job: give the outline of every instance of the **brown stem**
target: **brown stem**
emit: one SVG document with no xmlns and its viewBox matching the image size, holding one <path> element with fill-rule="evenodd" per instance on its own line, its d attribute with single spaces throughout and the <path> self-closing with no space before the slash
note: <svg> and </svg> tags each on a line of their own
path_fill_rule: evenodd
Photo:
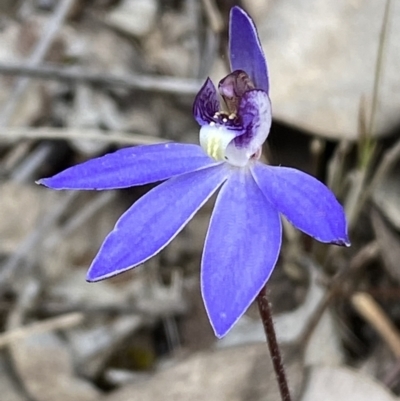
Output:
<svg viewBox="0 0 400 401">
<path fill-rule="evenodd" d="M 273 323 L 271 307 L 267 297 L 267 290 L 265 286 L 257 296 L 257 301 L 261 318 L 264 328 L 268 345 L 276 376 L 281 396 L 282 401 L 291 401 L 291 398 L 284 368 L 282 358 L 276 336 L 274 325 Z"/>
</svg>

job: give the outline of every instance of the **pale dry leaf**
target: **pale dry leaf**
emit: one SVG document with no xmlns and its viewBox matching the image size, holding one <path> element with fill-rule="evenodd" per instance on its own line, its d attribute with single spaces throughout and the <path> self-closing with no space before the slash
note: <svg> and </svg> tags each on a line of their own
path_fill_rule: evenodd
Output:
<svg viewBox="0 0 400 401">
<path fill-rule="evenodd" d="M 99 394 L 89 383 L 77 378 L 74 374 L 71 356 L 69 350 L 63 342 L 54 333 L 44 333 L 46 334 L 34 335 L 25 340 L 19 341 L 10 347 L 12 359 L 15 369 L 27 392 L 36 401 L 68 401 L 72 400 L 87 401 L 93 401 L 98 400 Z"/>
<path fill-rule="evenodd" d="M 75 328 L 68 331 L 66 335 L 70 343 L 74 360 L 80 373 L 86 377 L 96 377 L 101 371 L 107 361 L 125 339 L 132 336 L 138 330 L 143 327 L 144 321 L 143 317 L 138 315 L 130 315 L 126 316 L 118 316 L 113 319 L 106 319 L 102 316 L 93 318 L 83 327 Z"/>
<path fill-rule="evenodd" d="M 131 42 L 114 31 L 106 29 L 102 26 L 98 26 L 91 24 L 86 25 L 80 25 L 78 29 L 73 29 L 71 26 L 65 31 L 66 49 L 68 56 L 76 60 L 85 70 L 102 71 L 110 74 L 123 75 L 128 75 L 132 73 L 132 69 L 136 70 L 141 63 L 139 58 L 136 54 Z"/>
<path fill-rule="evenodd" d="M 18 39 L 18 35 L 20 28 L 20 24 L 13 20 L 9 19 L 4 21 L 2 28 L 0 31 L 0 62 L 15 62 L 20 61 L 22 57 L 18 52 L 16 47 L 16 43 Z"/>
<path fill-rule="evenodd" d="M 48 99 L 48 91 L 46 86 L 41 81 L 34 81 L 30 82 L 24 95 L 21 99 L 17 106 L 9 123 L 9 126 L 14 127 L 25 126 L 29 126 L 41 117 L 48 115 L 47 101 Z"/>
<path fill-rule="evenodd" d="M 294 310 L 274 316 L 274 322 L 278 340 L 281 343 L 292 344 L 297 342 L 308 325 L 309 320 L 313 315 L 320 304 L 327 290 L 320 284 L 318 269 L 311 260 L 305 258 L 304 262 L 307 266 L 311 276 L 309 288 L 304 303 Z M 319 322 L 311 337 L 305 352 L 305 364 L 321 363 L 338 364 L 343 360 L 343 353 L 341 349 L 339 335 L 331 312 L 327 309 Z M 218 346 L 223 347 L 235 345 L 265 341 L 265 335 L 263 327 L 259 319 L 255 320 L 244 315 L 225 338 L 218 342 Z"/>
<path fill-rule="evenodd" d="M 96 283 L 88 283 L 86 280 L 86 269 L 69 269 L 68 273 L 48 289 L 48 296 L 58 300 L 66 305 L 71 305 L 78 304 L 84 306 L 101 307 L 105 305 L 114 305 L 129 306 L 128 299 L 131 295 L 128 287 L 112 285 L 109 281 L 104 281 Z"/>
<path fill-rule="evenodd" d="M 146 62 L 149 68 L 160 72 L 166 75 L 185 77 L 189 77 L 192 72 L 193 66 L 193 55 L 186 43 L 187 39 L 190 35 L 193 29 L 186 16 L 180 13 L 168 12 L 164 12 L 160 21 L 149 34 L 143 40 L 145 62 Z"/>
<path fill-rule="evenodd" d="M 130 385 L 102 399 L 101 401 L 202 401 L 216 400 L 221 401 L 277 401 L 280 397 L 271 361 L 266 344 L 258 344 L 196 354 L 170 368 L 157 374 L 151 379 L 143 383 Z M 286 366 L 290 385 L 294 399 L 298 393 L 302 380 L 302 367 L 300 361 L 287 361 Z"/>
<path fill-rule="evenodd" d="M 169 139 L 182 142 L 198 143 L 198 138 L 199 132 L 197 127 L 193 128 L 193 118 L 191 112 L 186 109 L 180 109 L 167 102 L 166 104 L 159 108 L 159 113 L 164 134 Z"/>
<path fill-rule="evenodd" d="M 155 0 L 123 0 L 106 16 L 105 21 L 107 24 L 127 34 L 137 37 L 142 37 L 151 31 L 154 27 L 158 9 L 158 2 Z"/>
<path fill-rule="evenodd" d="M 109 96 L 101 91 L 95 89 L 88 85 L 82 84 L 76 87 L 73 105 L 73 107 L 66 120 L 68 126 L 75 128 L 106 128 L 102 132 L 106 135 L 108 130 L 122 131 L 125 125 L 124 116 L 120 113 L 114 100 Z M 73 140 L 71 142 L 77 150 L 88 156 L 94 156 L 104 151 L 107 147 L 107 143 L 99 141 L 85 140 L 83 137 L 82 140 Z"/>
<path fill-rule="evenodd" d="M 398 401 L 399 399 L 392 394 L 380 383 L 371 377 L 349 368 L 342 367 L 322 366 L 315 365 L 309 369 L 308 377 L 304 392 L 300 401 L 369 401 Z"/>
<path fill-rule="evenodd" d="M 259 20 L 265 18 L 265 17 L 268 13 L 269 8 L 271 4 L 274 0 L 242 0 L 243 4 L 243 8 L 251 15 L 256 17 L 258 21 Z"/>
<path fill-rule="evenodd" d="M 125 124 L 122 131 L 139 133 L 140 134 L 156 136 L 160 131 L 159 111 L 154 107 L 150 107 L 143 102 L 134 100 L 134 104 L 131 107 L 124 111 L 124 120 Z"/>
<path fill-rule="evenodd" d="M 88 219 L 81 215 L 78 223 L 75 215 L 87 212 L 102 194 L 87 193 L 80 197 L 74 205 L 74 214 L 60 226 L 54 227 L 50 235 L 43 241 L 39 244 L 42 257 L 41 271 L 47 279 L 56 282 L 68 276 L 71 268 L 81 267 L 86 271 L 105 237 L 111 231 L 117 220 L 126 209 L 125 205 L 117 199 L 110 202 L 99 210 Z M 69 225 L 75 219 L 74 229 L 71 229 Z M 95 286 L 89 286 L 91 291 L 95 292 Z M 56 192 L 46 190 L 46 193 L 54 194 Z"/>
<path fill-rule="evenodd" d="M 46 26 L 49 18 L 42 15 L 29 15 L 29 18 L 24 19 L 22 22 L 14 25 L 13 23 L 7 24 L 6 29 L 0 33 L 0 61 L 5 63 L 16 62 L 21 62 L 29 57 L 35 45 L 40 38 L 42 29 Z M 8 125 L 13 126 L 29 126 L 40 118 L 45 116 L 49 116 L 48 100 L 50 95 L 46 84 L 37 80 L 30 82 L 24 95 L 13 112 Z M 64 58 L 66 46 L 62 31 L 57 33 L 46 55 L 46 61 L 55 62 L 59 63 Z M 3 106 L 9 101 L 9 97 L 12 90 L 19 77 L 6 77 L 1 79 L 0 105 Z"/>
<path fill-rule="evenodd" d="M 0 355 L 0 381 L 1 401 L 26 401 L 26 397 L 21 390 L 17 382 L 10 371 L 9 363 L 4 355 Z"/>
<path fill-rule="evenodd" d="M 34 229 L 41 212 L 48 205 L 56 201 L 60 197 L 55 193 L 49 193 L 45 194 L 39 187 L 35 186 L 21 185 L 10 182 L 7 182 L 0 185 L 0 252 L 5 253 L 10 253 L 14 252 L 23 238 Z"/>
</svg>

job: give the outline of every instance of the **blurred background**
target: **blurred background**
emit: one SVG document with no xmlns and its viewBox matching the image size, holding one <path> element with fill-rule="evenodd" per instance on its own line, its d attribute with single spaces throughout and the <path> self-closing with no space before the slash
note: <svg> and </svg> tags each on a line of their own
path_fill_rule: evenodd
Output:
<svg viewBox="0 0 400 401">
<path fill-rule="evenodd" d="M 269 163 L 296 167 L 319 178 L 333 190 L 346 209 L 352 247 L 347 249 L 318 244 L 284 222 L 284 245 L 269 287 L 278 338 L 284 351 L 293 398 L 303 401 L 394 401 L 400 397 L 400 0 L 0 0 L 0 401 L 183 400 L 275 401 L 280 399 L 257 311 L 253 306 L 224 340 L 216 341 L 204 311 L 199 289 L 199 270 L 202 248 L 212 206 L 211 201 L 164 251 L 143 266 L 115 278 L 95 284 L 86 284 L 85 273 L 103 240 L 121 214 L 152 186 L 105 192 L 56 192 L 35 185 L 35 180 L 55 174 L 66 167 L 123 147 L 167 141 L 198 143 L 199 129 L 191 114 L 193 98 L 208 75 L 216 83 L 228 73 L 229 59 L 227 52 L 229 8 L 240 4 L 255 20 L 268 61 L 274 121 L 264 154 Z"/>
</svg>

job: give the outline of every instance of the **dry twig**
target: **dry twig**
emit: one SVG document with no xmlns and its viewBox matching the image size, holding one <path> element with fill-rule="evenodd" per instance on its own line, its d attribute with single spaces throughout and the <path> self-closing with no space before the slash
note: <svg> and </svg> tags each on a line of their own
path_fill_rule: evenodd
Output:
<svg viewBox="0 0 400 401">
<path fill-rule="evenodd" d="M 55 222 L 76 198 L 80 193 L 75 191 L 66 193 L 62 200 L 54 205 L 54 206 L 44 217 L 37 228 L 37 229 L 31 232 L 24 238 L 16 251 L 8 259 L 3 265 L 0 272 L 0 289 L 10 277 L 19 264 L 32 250 L 43 237 L 48 233 L 50 228 Z"/>
<path fill-rule="evenodd" d="M 59 29 L 62 25 L 74 1 L 75 0 L 64 0 L 59 2 L 48 24 L 44 29 L 43 35 L 34 50 L 27 62 L 27 66 L 32 67 L 39 64 L 45 57 Z M 7 126 L 11 118 L 20 99 L 25 92 L 29 83 L 29 77 L 24 77 L 18 80 L 6 104 L 0 114 L 0 126 Z"/>
<path fill-rule="evenodd" d="M 101 143 L 117 144 L 138 145 L 145 145 L 166 142 L 166 140 L 162 138 L 154 136 L 112 131 L 103 131 L 99 129 L 73 128 L 40 127 L 38 128 L 26 127 L 22 128 L 16 127 L 10 127 L 0 131 L 0 142 L 12 142 L 23 139 L 37 139 L 70 140 L 92 140 Z"/>
<path fill-rule="evenodd" d="M 400 358 L 400 333 L 381 307 L 376 302 L 372 296 L 364 292 L 360 292 L 353 295 L 351 299 L 352 304 L 354 307 L 363 318 L 373 326 L 378 333 L 387 344 L 397 358 Z"/>
<path fill-rule="evenodd" d="M 326 293 L 320 304 L 311 318 L 304 332 L 301 336 L 299 343 L 303 345 L 304 349 L 306 345 L 324 313 L 327 308 L 338 293 L 343 290 L 343 286 L 355 272 L 359 271 L 363 267 L 372 260 L 378 256 L 379 252 L 379 246 L 377 241 L 372 241 L 359 250 L 359 251 L 352 259 L 349 265 L 339 272 L 333 282 L 330 288 Z"/>
<path fill-rule="evenodd" d="M 0 74 L 7 75 L 19 75 L 34 78 L 53 80 L 77 83 L 86 83 L 110 87 L 122 87 L 128 89 L 132 89 L 162 93 L 178 94 L 183 95 L 195 95 L 199 90 L 203 82 L 194 79 L 165 76 L 134 75 L 122 76 L 85 70 L 75 67 L 64 67 L 56 65 L 45 64 L 38 66 L 33 65 L 0 63 Z"/>
<path fill-rule="evenodd" d="M 81 323 L 84 318 L 84 314 L 75 312 L 66 315 L 60 316 L 31 324 L 27 326 L 20 327 L 4 333 L 0 334 L 0 349 L 12 343 L 23 340 L 30 336 L 56 330 L 72 327 L 77 325 Z"/>
<path fill-rule="evenodd" d="M 214 1 L 212 0 L 203 0 L 203 6 L 205 10 L 207 18 L 208 18 L 212 31 L 217 34 L 221 32 L 224 26 L 224 23 L 221 15 Z"/>
</svg>

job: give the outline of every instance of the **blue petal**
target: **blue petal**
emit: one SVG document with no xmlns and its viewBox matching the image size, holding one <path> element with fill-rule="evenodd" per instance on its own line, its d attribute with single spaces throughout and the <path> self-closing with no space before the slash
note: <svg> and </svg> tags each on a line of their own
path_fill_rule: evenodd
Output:
<svg viewBox="0 0 400 401">
<path fill-rule="evenodd" d="M 219 111 L 219 102 L 217 92 L 215 87 L 209 77 L 206 81 L 197 95 L 194 102 L 193 107 L 193 114 L 198 124 L 202 126 L 210 123 L 213 119 L 215 113 Z"/>
<path fill-rule="evenodd" d="M 276 264 L 281 244 L 281 221 L 278 213 L 264 197 L 248 170 L 238 170 L 225 183 L 218 196 L 208 231 L 203 255 L 201 276 L 202 294 L 207 312 L 216 336 L 220 338 L 224 336 L 244 313 L 258 294 L 269 278 Z"/>
<path fill-rule="evenodd" d="M 336 199 L 333 193 L 323 184 L 313 177 L 307 174 L 291 168 L 266 166 L 258 162 L 253 169 L 254 178 L 266 197 L 274 206 L 278 211 L 284 215 L 295 227 L 318 240 L 322 242 L 349 246 L 350 244 L 347 233 L 347 224 L 343 208 Z"/>
<path fill-rule="evenodd" d="M 220 165 L 189 173 L 171 179 L 153 189 L 135 203 L 118 221 L 113 231 L 108 235 L 87 274 L 87 281 L 97 281 L 120 273 L 141 264 L 162 250 L 182 229 L 199 209 L 225 180 L 228 172 L 224 165 Z"/>
<path fill-rule="evenodd" d="M 269 89 L 268 73 L 266 61 L 254 23 L 247 13 L 239 7 L 236 6 L 232 8 L 230 15 L 229 40 L 229 45 L 231 68 L 232 71 L 239 70 L 243 70 L 251 77 L 257 88 L 262 89 L 268 93 Z"/>
<path fill-rule="evenodd" d="M 119 150 L 113 153 L 97 158 L 88 161 L 70 168 L 50 178 L 42 179 L 37 182 L 53 189 L 94 190 L 125 188 L 160 181 L 185 173 L 200 169 L 215 163 L 198 145 L 171 143 L 132 147 Z"/>
</svg>

